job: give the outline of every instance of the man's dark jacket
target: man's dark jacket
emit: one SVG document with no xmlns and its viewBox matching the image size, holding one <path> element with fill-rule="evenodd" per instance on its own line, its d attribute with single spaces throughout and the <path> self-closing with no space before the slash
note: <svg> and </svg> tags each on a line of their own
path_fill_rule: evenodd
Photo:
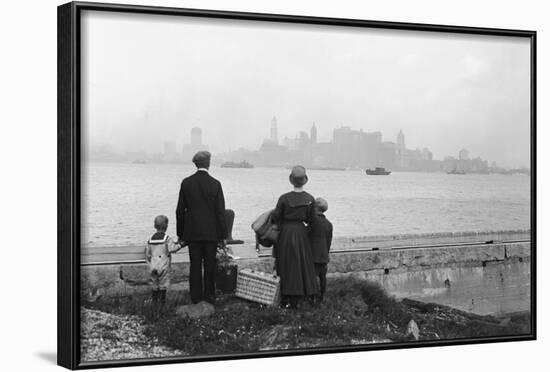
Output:
<svg viewBox="0 0 550 372">
<path fill-rule="evenodd" d="M 210 176 L 208 172 L 201 170 L 190 176 L 184 179 L 181 184 L 178 203 L 176 212 L 177 224 L 177 236 L 187 242 L 200 241 L 217 241 L 226 239 L 228 234 L 225 219 L 225 203 L 221 183 L 217 180 Z"/>
</svg>

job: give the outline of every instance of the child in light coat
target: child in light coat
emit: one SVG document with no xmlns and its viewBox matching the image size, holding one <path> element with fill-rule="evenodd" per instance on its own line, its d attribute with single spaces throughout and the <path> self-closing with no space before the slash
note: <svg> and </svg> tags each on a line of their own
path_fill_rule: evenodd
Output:
<svg viewBox="0 0 550 372">
<path fill-rule="evenodd" d="M 169 236 L 166 233 L 168 226 L 168 218 L 163 215 L 155 216 L 154 225 L 156 231 L 148 241 L 145 250 L 145 254 L 146 260 L 149 266 L 149 270 L 152 283 L 152 301 L 155 315 L 158 316 L 166 301 L 166 293 L 170 283 L 171 254 L 179 251 L 182 247 Z"/>
</svg>

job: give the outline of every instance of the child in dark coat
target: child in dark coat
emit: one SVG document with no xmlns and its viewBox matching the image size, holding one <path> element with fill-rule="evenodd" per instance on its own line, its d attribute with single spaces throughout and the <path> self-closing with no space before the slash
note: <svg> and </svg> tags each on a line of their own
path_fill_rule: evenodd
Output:
<svg viewBox="0 0 550 372">
<path fill-rule="evenodd" d="M 314 223 L 310 225 L 310 230 L 309 235 L 311 244 L 312 256 L 315 268 L 315 271 L 320 283 L 320 296 L 319 301 L 322 302 L 326 289 L 326 283 L 327 265 L 329 261 L 329 252 L 331 244 L 333 232 L 333 224 L 328 220 L 324 214 L 328 208 L 328 202 L 322 198 L 317 198 L 315 201 L 315 209 L 317 216 Z"/>
</svg>

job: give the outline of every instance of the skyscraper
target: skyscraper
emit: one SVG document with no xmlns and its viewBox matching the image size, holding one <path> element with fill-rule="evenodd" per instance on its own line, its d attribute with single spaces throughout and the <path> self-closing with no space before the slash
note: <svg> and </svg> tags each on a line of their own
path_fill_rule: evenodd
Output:
<svg viewBox="0 0 550 372">
<path fill-rule="evenodd" d="M 400 130 L 397 136 L 397 144 L 399 149 L 404 150 L 405 148 L 405 138 L 403 133 L 401 129 Z"/>
<path fill-rule="evenodd" d="M 182 149 L 182 153 L 183 159 L 191 159 L 196 152 L 204 150 L 208 150 L 208 146 L 203 144 L 202 137 L 202 129 L 199 127 L 193 127 L 191 130 L 191 139 L 189 144 L 184 144 Z"/>
<path fill-rule="evenodd" d="M 270 137 L 271 142 L 275 144 L 278 144 L 278 139 L 277 124 L 277 120 L 275 116 L 274 116 L 271 122 Z"/>
<path fill-rule="evenodd" d="M 469 154 L 468 150 L 464 149 L 463 149 L 459 151 L 459 160 L 469 160 Z"/>
<path fill-rule="evenodd" d="M 317 143 L 317 129 L 315 125 L 315 123 L 313 123 L 313 124 L 310 131 L 310 140 L 312 145 L 318 144 Z"/>
<path fill-rule="evenodd" d="M 303 150 L 307 149 L 310 142 L 307 132 L 303 131 L 301 131 L 299 132 L 298 143 L 299 149 Z"/>
<path fill-rule="evenodd" d="M 350 126 L 343 126 L 339 128 L 335 128 L 333 131 L 333 143 L 339 145 L 348 146 L 352 144 L 353 142 L 353 132 Z"/>
<path fill-rule="evenodd" d="M 191 145 L 195 146 L 199 146 L 202 145 L 202 129 L 198 127 L 193 127 L 191 130 Z"/>
</svg>

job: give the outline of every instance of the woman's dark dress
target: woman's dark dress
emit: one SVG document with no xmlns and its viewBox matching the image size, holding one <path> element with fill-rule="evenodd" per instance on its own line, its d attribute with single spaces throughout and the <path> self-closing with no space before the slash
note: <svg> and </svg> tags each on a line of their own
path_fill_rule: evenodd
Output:
<svg viewBox="0 0 550 372">
<path fill-rule="evenodd" d="M 319 295 L 319 286 L 316 278 L 307 229 L 304 223 L 312 223 L 315 217 L 314 208 L 314 198 L 307 192 L 297 192 L 293 191 L 282 195 L 279 199 L 273 215 L 274 222 L 280 226 L 280 233 L 274 249 L 274 255 L 277 261 L 277 272 L 281 279 L 281 294 L 286 296 Z"/>
</svg>

